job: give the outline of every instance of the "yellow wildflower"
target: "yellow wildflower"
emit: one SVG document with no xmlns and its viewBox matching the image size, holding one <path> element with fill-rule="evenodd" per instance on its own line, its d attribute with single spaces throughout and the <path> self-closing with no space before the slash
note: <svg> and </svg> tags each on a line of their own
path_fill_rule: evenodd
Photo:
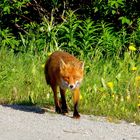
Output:
<svg viewBox="0 0 140 140">
<path fill-rule="evenodd" d="M 140 108 L 140 102 L 137 106 Z"/>
<path fill-rule="evenodd" d="M 52 53 L 53 52 L 48 52 L 48 56 L 50 56 Z"/>
<path fill-rule="evenodd" d="M 140 76 L 138 76 L 134 79 L 137 81 L 140 81 Z"/>
<path fill-rule="evenodd" d="M 42 64 L 41 67 L 44 68 L 45 66 L 45 64 Z"/>
<path fill-rule="evenodd" d="M 136 51 L 135 45 L 132 43 L 130 43 L 129 48 L 130 51 Z"/>
<path fill-rule="evenodd" d="M 138 99 L 140 99 L 140 95 L 139 94 Z"/>
<path fill-rule="evenodd" d="M 132 67 L 131 69 L 132 71 L 136 71 L 137 69 L 137 67 Z"/>
<path fill-rule="evenodd" d="M 81 94 L 80 95 L 80 100 L 84 99 L 83 98 Z"/>
<path fill-rule="evenodd" d="M 48 100 L 50 98 L 50 94 L 48 92 L 47 97 Z"/>
<path fill-rule="evenodd" d="M 112 89 L 114 85 L 113 86 L 113 82 L 108 82 L 107 85 L 110 89 Z"/>
<path fill-rule="evenodd" d="M 112 94 L 112 98 L 116 97 L 114 96 L 116 95 Z"/>
</svg>

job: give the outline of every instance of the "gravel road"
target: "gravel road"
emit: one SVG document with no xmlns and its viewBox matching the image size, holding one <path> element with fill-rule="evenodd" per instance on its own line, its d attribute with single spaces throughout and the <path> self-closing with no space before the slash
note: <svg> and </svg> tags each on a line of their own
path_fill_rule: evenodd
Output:
<svg viewBox="0 0 140 140">
<path fill-rule="evenodd" d="M 44 113 L 40 108 L 34 107 L 11 105 L 4 106 L 0 105 L 0 140 L 140 140 L 140 126 L 122 121 L 119 123 L 109 123 L 105 118 L 85 115 L 81 115 L 81 117 L 79 120 L 73 119 L 70 117 L 72 114 L 68 116 L 59 115 L 54 113 L 46 112 Z"/>
</svg>

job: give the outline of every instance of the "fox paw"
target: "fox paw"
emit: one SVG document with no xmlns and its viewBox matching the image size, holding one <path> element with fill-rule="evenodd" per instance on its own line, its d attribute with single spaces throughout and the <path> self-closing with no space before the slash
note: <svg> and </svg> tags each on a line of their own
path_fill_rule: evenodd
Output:
<svg viewBox="0 0 140 140">
<path fill-rule="evenodd" d="M 80 114 L 78 113 L 74 113 L 73 116 L 74 119 L 79 119 L 80 118 Z"/>
<path fill-rule="evenodd" d="M 60 113 L 61 115 L 62 111 L 60 107 L 56 107 L 55 110 L 59 115 Z"/>
<path fill-rule="evenodd" d="M 67 109 L 62 109 L 62 114 L 65 115 L 69 112 L 68 111 Z"/>
</svg>

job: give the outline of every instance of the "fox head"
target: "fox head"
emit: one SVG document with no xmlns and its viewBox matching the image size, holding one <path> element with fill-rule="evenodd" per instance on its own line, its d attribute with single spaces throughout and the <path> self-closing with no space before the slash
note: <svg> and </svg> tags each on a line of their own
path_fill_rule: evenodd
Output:
<svg viewBox="0 0 140 140">
<path fill-rule="evenodd" d="M 68 89 L 72 90 L 78 87 L 80 84 L 83 78 L 84 68 L 84 62 L 79 61 L 77 62 L 73 62 L 65 63 L 61 58 L 60 65 L 60 71 L 61 87 L 64 88 L 70 88 Z"/>
</svg>

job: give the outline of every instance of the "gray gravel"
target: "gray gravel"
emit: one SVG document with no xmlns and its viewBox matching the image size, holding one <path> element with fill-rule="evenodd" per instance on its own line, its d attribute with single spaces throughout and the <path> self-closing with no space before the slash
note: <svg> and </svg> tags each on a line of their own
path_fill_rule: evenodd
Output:
<svg viewBox="0 0 140 140">
<path fill-rule="evenodd" d="M 140 140 L 140 126 L 132 123 L 127 123 L 124 121 L 119 122 L 121 123 L 109 123 L 105 118 L 85 115 L 81 115 L 81 119 L 77 120 L 70 117 L 72 114 L 68 116 L 59 115 L 54 113 L 47 112 L 43 113 L 41 109 L 36 107 L 19 106 L 15 105 L 10 106 L 1 106 L 0 104 L 0 140 Z"/>
</svg>

